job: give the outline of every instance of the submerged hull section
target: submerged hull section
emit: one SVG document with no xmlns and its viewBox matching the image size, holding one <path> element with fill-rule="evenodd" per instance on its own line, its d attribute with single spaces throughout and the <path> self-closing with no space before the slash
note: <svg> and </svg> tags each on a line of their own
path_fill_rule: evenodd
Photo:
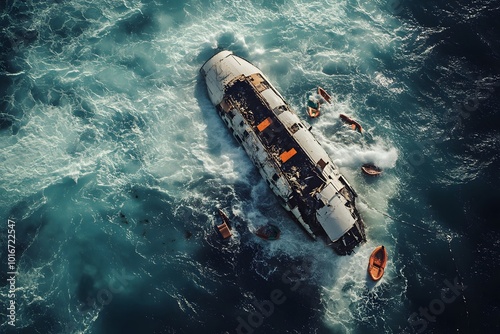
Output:
<svg viewBox="0 0 500 334">
<path fill-rule="evenodd" d="M 321 237 L 339 254 L 343 255 L 351 253 L 355 247 L 366 240 L 363 222 L 355 205 L 356 194 L 309 130 L 288 105 L 259 69 L 247 61 L 227 51 L 222 51 L 211 58 L 202 66 L 201 72 L 205 79 L 209 96 L 217 111 L 236 139 L 243 147 L 252 161 L 286 210 L 290 211 L 296 219 L 312 238 Z"/>
</svg>

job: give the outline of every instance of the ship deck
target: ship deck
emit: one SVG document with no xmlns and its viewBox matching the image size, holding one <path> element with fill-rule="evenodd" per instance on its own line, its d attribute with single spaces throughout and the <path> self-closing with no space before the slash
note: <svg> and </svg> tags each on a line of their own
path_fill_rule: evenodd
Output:
<svg viewBox="0 0 500 334">
<path fill-rule="evenodd" d="M 246 80 L 235 80 L 231 86 L 226 87 L 225 96 L 226 102 L 239 110 L 245 121 L 252 127 L 275 164 L 284 175 L 292 188 L 299 196 L 296 201 L 302 214 L 308 219 L 309 223 L 316 223 L 315 211 L 320 203 L 315 199 L 314 194 L 322 189 L 326 182 L 317 171 L 316 166 L 299 144 L 274 113 L 263 99 L 261 99 L 253 84 Z M 290 131 L 298 131 L 303 125 L 299 123 L 293 125 Z"/>
</svg>

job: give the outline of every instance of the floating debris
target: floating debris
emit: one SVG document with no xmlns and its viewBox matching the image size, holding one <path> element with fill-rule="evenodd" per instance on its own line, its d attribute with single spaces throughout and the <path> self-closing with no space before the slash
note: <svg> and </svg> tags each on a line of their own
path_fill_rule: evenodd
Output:
<svg viewBox="0 0 500 334">
<path fill-rule="evenodd" d="M 219 214 L 223 222 L 222 224 L 218 225 L 217 226 L 219 232 L 224 239 L 228 238 L 232 236 L 232 234 L 230 230 L 230 221 L 227 215 L 220 209 L 218 210 Z"/>
</svg>

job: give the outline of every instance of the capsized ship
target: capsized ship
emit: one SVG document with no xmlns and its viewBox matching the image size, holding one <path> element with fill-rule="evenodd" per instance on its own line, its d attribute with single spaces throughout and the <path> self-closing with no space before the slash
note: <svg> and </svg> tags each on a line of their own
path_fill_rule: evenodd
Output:
<svg viewBox="0 0 500 334">
<path fill-rule="evenodd" d="M 208 94 L 217 111 L 235 138 L 243 147 L 284 208 L 289 211 L 312 238 L 322 238 L 339 254 L 344 255 L 352 253 L 355 247 L 366 240 L 363 222 L 355 205 L 356 193 L 306 126 L 291 109 L 279 92 L 274 88 L 262 72 L 251 63 L 229 51 L 221 51 L 208 60 L 201 68 L 201 72 L 205 79 Z"/>
</svg>

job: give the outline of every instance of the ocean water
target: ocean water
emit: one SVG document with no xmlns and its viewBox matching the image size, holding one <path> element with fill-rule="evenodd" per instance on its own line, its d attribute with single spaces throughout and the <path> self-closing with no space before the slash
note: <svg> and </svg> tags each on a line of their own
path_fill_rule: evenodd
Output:
<svg viewBox="0 0 500 334">
<path fill-rule="evenodd" d="M 500 4 L 492 0 L 464 1 L 440 4 L 433 1 L 384 0 L 364 1 L 230 1 L 106 0 L 30 1 L 8 0 L 1 2 L 0 113 L 0 264 L 0 333 L 498 333 L 500 329 L 499 205 L 500 97 Z M 340 257 L 320 242 L 311 241 L 288 216 L 217 115 L 208 98 L 198 69 L 210 56 L 223 49 L 230 50 L 259 66 L 299 115 L 313 126 L 312 131 L 359 194 L 358 205 L 367 227 L 367 241 L 352 256 Z M 379 243 L 387 247 L 390 259 L 384 278 L 375 284 L 368 280 L 366 270 L 368 256 Z M 319 84 L 335 98 L 316 120 L 306 119 L 305 106 Z M 223 208 L 234 222 L 234 236 L 225 242 L 216 234 L 217 208 Z M 252 233 L 264 223 L 274 223 L 282 229 L 281 240 L 266 243 Z M 370 179 L 360 174 L 360 164 L 372 162 L 385 169 L 381 177 Z M 366 131 L 362 135 L 350 130 L 338 119 L 341 112 L 358 120 Z"/>
</svg>

